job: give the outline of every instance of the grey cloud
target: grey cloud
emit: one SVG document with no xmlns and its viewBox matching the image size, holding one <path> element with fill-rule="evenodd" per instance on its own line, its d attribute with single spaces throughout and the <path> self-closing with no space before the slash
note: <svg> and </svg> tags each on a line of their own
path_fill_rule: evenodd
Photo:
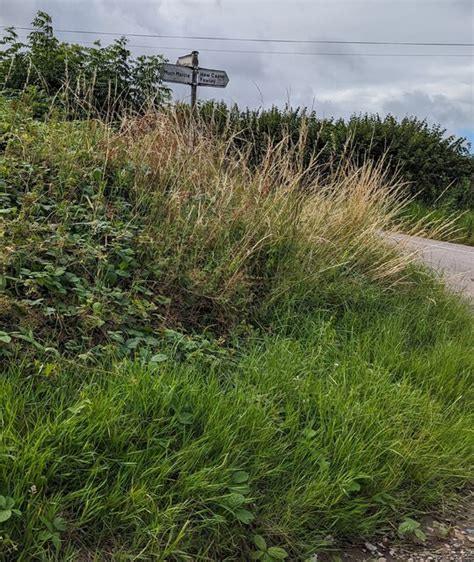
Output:
<svg viewBox="0 0 474 562">
<path fill-rule="evenodd" d="M 431 119 L 449 129 L 461 127 L 466 128 L 472 125 L 472 107 L 469 103 L 469 100 L 461 99 L 458 103 L 454 104 L 447 96 L 438 94 L 430 95 L 422 91 L 413 91 L 387 101 L 384 105 L 384 111 L 397 115 L 430 115 Z"/>
<path fill-rule="evenodd" d="M 200 49 L 202 66 L 226 69 L 231 80 L 226 90 L 201 89 L 199 96 L 205 99 L 216 98 L 251 106 L 283 105 L 289 101 L 294 105 L 314 106 L 319 114 L 341 116 L 367 111 L 390 112 L 398 115 L 415 114 L 454 130 L 461 127 L 474 128 L 472 59 L 445 57 L 422 58 L 410 57 L 362 57 L 357 53 L 472 53 L 471 49 L 452 47 L 429 47 L 251 43 L 148 38 L 130 38 L 130 44 L 152 45 L 156 48 L 135 49 L 136 53 L 161 52 L 173 62 L 182 51 Z M 472 25 L 473 7 L 471 0 L 282 0 L 137 0 L 1 0 L 0 23 L 29 23 L 38 7 L 52 14 L 57 27 L 158 34 L 344 40 L 474 42 Z M 280 51 L 352 53 L 357 56 L 315 56 L 244 53 L 206 52 L 205 48 L 220 50 Z M 186 87 L 173 86 L 176 98 L 188 97 L 189 91 Z M 66 35 L 69 40 L 94 40 L 92 36 Z"/>
</svg>

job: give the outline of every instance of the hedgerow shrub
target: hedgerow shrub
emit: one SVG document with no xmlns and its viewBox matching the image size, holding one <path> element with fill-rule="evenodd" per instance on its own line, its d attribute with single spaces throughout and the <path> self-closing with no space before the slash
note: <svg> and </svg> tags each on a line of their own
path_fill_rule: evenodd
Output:
<svg viewBox="0 0 474 562">
<path fill-rule="evenodd" d="M 27 89 L 37 115 L 41 115 L 49 110 L 53 99 L 55 108 L 61 108 L 76 117 L 97 114 L 110 117 L 125 111 L 143 111 L 151 106 L 158 107 L 169 98 L 169 89 L 162 85 L 160 69 L 164 59 L 160 55 L 132 57 L 125 36 L 102 48 L 99 41 L 92 47 L 64 42 L 55 37 L 51 18 L 47 13 L 39 11 L 32 23 L 34 30 L 29 34 L 26 42 L 22 42 L 13 28 L 9 28 L 0 43 L 4 47 L 0 51 L 0 88 L 5 95 L 15 96 Z"/>
</svg>

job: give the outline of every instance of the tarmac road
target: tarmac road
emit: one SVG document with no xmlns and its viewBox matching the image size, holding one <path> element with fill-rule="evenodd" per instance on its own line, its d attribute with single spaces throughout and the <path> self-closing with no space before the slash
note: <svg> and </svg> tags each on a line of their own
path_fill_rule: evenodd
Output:
<svg viewBox="0 0 474 562">
<path fill-rule="evenodd" d="M 474 247 L 467 246 L 454 243 L 438 241 L 414 236 L 409 236 L 401 234 L 389 234 L 388 237 L 398 242 L 409 250 L 415 252 L 425 264 L 442 273 L 446 281 L 454 290 L 459 291 L 474 301 Z"/>
</svg>

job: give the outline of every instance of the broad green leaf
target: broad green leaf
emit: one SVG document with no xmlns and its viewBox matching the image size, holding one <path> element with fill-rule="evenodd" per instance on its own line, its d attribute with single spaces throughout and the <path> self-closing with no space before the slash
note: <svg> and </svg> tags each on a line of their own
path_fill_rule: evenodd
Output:
<svg viewBox="0 0 474 562">
<path fill-rule="evenodd" d="M 346 487 L 346 492 L 356 492 L 361 490 L 361 486 L 357 481 L 353 481 L 348 485 Z"/>
<path fill-rule="evenodd" d="M 233 473 L 231 478 L 232 482 L 236 484 L 240 484 L 248 481 L 249 477 L 249 474 L 245 471 L 240 470 Z"/>
<path fill-rule="evenodd" d="M 307 439 L 311 439 L 315 437 L 317 434 L 317 433 L 314 429 L 310 428 L 306 428 L 303 432 L 303 434 Z"/>
<path fill-rule="evenodd" d="M 38 538 L 39 540 L 44 542 L 50 540 L 52 536 L 51 532 L 47 531 L 40 531 L 38 534 Z"/>
<path fill-rule="evenodd" d="M 56 548 L 58 550 L 59 550 L 61 543 L 59 534 L 55 533 L 53 533 L 51 537 L 53 544 Z"/>
<path fill-rule="evenodd" d="M 177 417 L 179 422 L 184 425 L 188 425 L 192 424 L 193 420 L 193 417 L 191 413 L 186 411 L 184 412 L 180 412 Z"/>
<path fill-rule="evenodd" d="M 10 343 L 11 341 L 11 339 L 10 335 L 3 331 L 0 331 L 0 341 L 4 343 Z"/>
<path fill-rule="evenodd" d="M 241 494 L 237 493 L 231 493 L 227 498 L 227 502 L 230 507 L 237 507 L 243 504 L 247 501 L 245 497 Z"/>
<path fill-rule="evenodd" d="M 150 360 L 151 363 L 158 363 L 163 362 L 168 360 L 168 356 L 167 355 L 162 353 L 158 353 L 158 354 L 153 355 Z"/>
<path fill-rule="evenodd" d="M 245 524 L 249 524 L 255 517 L 251 512 L 245 509 L 241 508 L 237 510 L 236 509 L 235 515 L 238 520 Z"/>
<path fill-rule="evenodd" d="M 4 509 L 0 510 L 0 523 L 3 522 L 7 521 L 12 515 L 12 511 L 9 509 Z"/>
<path fill-rule="evenodd" d="M 410 518 L 406 518 L 405 520 L 401 522 L 398 528 L 398 530 L 399 534 L 403 535 L 407 533 L 413 532 L 420 527 L 420 523 Z"/>
<path fill-rule="evenodd" d="M 6 509 L 10 509 L 15 505 L 15 501 L 14 499 L 10 497 L 6 497 L 5 500 L 5 507 Z"/>
<path fill-rule="evenodd" d="M 56 517 L 53 521 L 53 525 L 58 531 L 62 531 L 66 530 L 66 523 L 64 519 L 60 517 Z"/>
<path fill-rule="evenodd" d="M 267 553 L 272 559 L 277 560 L 282 560 L 288 557 L 286 550 L 280 547 L 270 547 L 267 551 Z"/>
<path fill-rule="evenodd" d="M 260 535 L 254 535 L 254 541 L 255 545 L 261 550 L 266 552 L 267 546 L 265 539 Z"/>
</svg>

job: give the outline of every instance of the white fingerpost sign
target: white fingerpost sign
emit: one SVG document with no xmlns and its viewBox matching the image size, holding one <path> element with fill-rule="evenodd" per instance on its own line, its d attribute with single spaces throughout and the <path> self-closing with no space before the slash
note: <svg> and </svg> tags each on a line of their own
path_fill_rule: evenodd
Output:
<svg viewBox="0 0 474 562">
<path fill-rule="evenodd" d="M 168 82 L 187 84 L 191 86 L 191 106 L 194 108 L 197 96 L 197 86 L 225 88 L 229 82 L 229 78 L 226 72 L 222 70 L 199 68 L 198 51 L 192 51 L 190 54 L 179 57 L 176 64 L 165 63 L 162 65 L 161 76 L 163 81 Z"/>
</svg>

